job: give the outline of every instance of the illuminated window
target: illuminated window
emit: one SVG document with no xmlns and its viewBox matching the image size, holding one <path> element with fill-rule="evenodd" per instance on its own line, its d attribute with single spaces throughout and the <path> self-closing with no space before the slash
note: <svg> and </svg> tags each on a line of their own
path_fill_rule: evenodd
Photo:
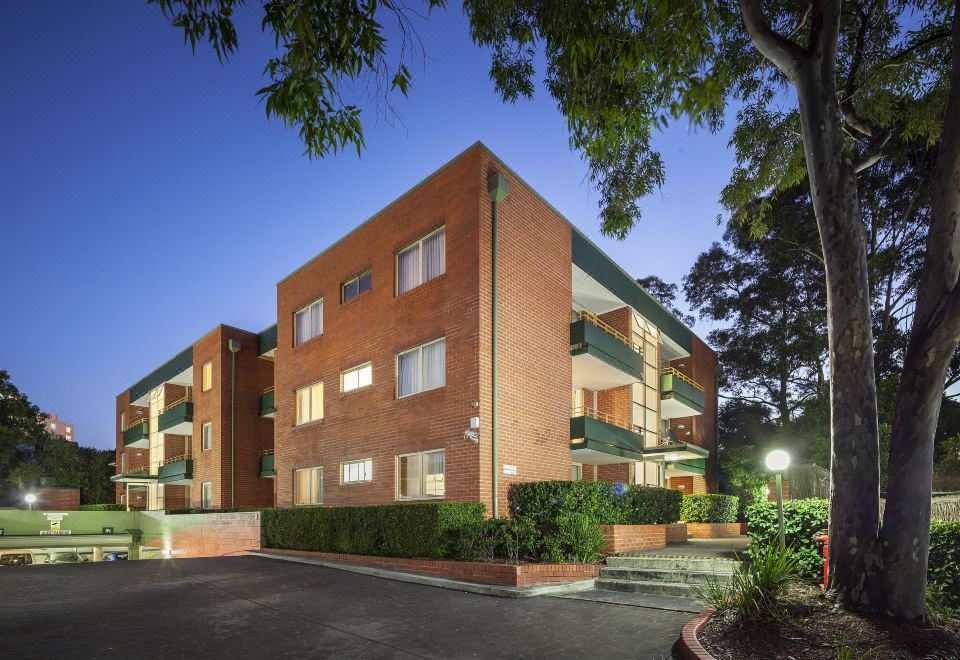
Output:
<svg viewBox="0 0 960 660">
<path fill-rule="evenodd" d="M 298 469 L 294 471 L 294 501 L 295 505 L 312 505 L 321 504 L 323 499 L 323 467 L 317 467 Z"/>
<path fill-rule="evenodd" d="M 372 385 L 372 364 L 368 363 L 345 371 L 341 375 L 341 392 L 348 392 Z"/>
<path fill-rule="evenodd" d="M 341 464 L 341 483 L 368 482 L 372 480 L 372 459 L 364 459 L 362 460 L 352 461 L 346 462 Z"/>
<path fill-rule="evenodd" d="M 202 501 L 201 503 L 203 509 L 212 509 L 212 482 L 204 482 L 202 485 L 202 490 L 201 497 Z"/>
<path fill-rule="evenodd" d="M 209 391 L 212 387 L 212 362 L 207 362 L 202 365 L 202 391 Z"/>
<path fill-rule="evenodd" d="M 397 468 L 397 482 L 398 500 L 442 498 L 445 494 L 445 450 L 436 450 L 427 452 L 423 452 L 399 456 Z"/>
<path fill-rule="evenodd" d="M 295 424 L 299 425 L 318 420 L 323 419 L 323 383 L 319 382 L 296 390 L 295 413 Z"/>
<path fill-rule="evenodd" d="M 208 450 L 212 448 L 212 422 L 209 422 L 202 424 L 202 450 Z"/>
</svg>

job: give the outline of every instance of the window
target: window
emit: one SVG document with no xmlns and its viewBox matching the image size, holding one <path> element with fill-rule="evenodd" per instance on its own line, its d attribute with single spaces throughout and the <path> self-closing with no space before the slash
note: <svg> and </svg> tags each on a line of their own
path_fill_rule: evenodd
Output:
<svg viewBox="0 0 960 660">
<path fill-rule="evenodd" d="M 401 294 L 414 288 L 444 273 L 445 269 L 445 228 L 441 228 L 420 239 L 397 253 L 397 293 Z"/>
<path fill-rule="evenodd" d="M 418 499 L 443 498 L 445 493 L 444 473 L 445 457 L 445 450 L 436 450 L 432 451 L 399 456 L 397 469 L 398 491 L 398 500 Z"/>
<path fill-rule="evenodd" d="M 406 396 L 419 392 L 441 387 L 445 384 L 445 338 L 441 338 L 401 353 L 397 354 L 397 393 L 398 397 Z"/>
<path fill-rule="evenodd" d="M 68 426 L 64 428 L 67 433 L 71 433 L 72 432 L 72 428 L 70 426 Z"/>
<path fill-rule="evenodd" d="M 321 298 L 296 312 L 295 316 L 294 333 L 294 345 L 298 346 L 309 340 L 322 334 L 323 332 L 323 299 Z"/>
<path fill-rule="evenodd" d="M 202 485 L 202 495 L 201 508 L 206 509 L 212 509 L 212 482 L 203 482 Z"/>
<path fill-rule="evenodd" d="M 342 284 L 342 302 L 344 303 L 371 289 L 372 283 L 372 272 L 368 270 Z"/>
<path fill-rule="evenodd" d="M 341 463 L 341 483 L 367 482 L 372 481 L 372 459 L 365 459 Z"/>
<path fill-rule="evenodd" d="M 368 363 L 345 371 L 341 375 L 341 392 L 348 392 L 372 385 L 372 364 Z"/>
<path fill-rule="evenodd" d="M 210 450 L 212 447 L 212 422 L 203 423 L 201 428 L 202 432 L 201 435 L 202 439 L 202 450 Z"/>
<path fill-rule="evenodd" d="M 323 383 L 319 382 L 296 390 L 296 409 L 295 413 L 296 426 L 317 420 L 323 419 Z"/>
<path fill-rule="evenodd" d="M 202 365 L 202 391 L 209 391 L 212 387 L 212 362 L 207 362 Z"/>
<path fill-rule="evenodd" d="M 323 467 L 311 467 L 313 468 L 297 469 L 294 473 L 294 501 L 295 505 L 313 505 L 322 503 L 323 495 Z"/>
<path fill-rule="evenodd" d="M 583 468 L 582 464 L 572 463 L 572 474 L 571 479 L 574 481 L 578 481 L 583 479 Z"/>
</svg>

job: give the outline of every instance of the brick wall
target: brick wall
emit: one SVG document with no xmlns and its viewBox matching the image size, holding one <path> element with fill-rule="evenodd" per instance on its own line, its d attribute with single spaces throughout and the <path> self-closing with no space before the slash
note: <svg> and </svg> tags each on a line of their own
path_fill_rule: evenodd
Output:
<svg viewBox="0 0 960 660">
<path fill-rule="evenodd" d="M 743 534 L 743 527 L 741 523 L 686 523 L 688 532 L 691 538 L 720 538 L 736 536 Z"/>
<path fill-rule="evenodd" d="M 80 492 L 79 488 L 60 487 L 39 487 L 30 489 L 30 492 L 36 495 L 37 499 L 33 505 L 33 509 L 42 510 L 65 511 L 75 511 L 79 510 L 80 504 Z M 28 508 L 26 504 L 22 504 L 20 508 Z"/>
<path fill-rule="evenodd" d="M 607 547 L 607 554 L 620 554 L 639 550 L 663 548 L 669 543 L 681 542 L 686 540 L 686 524 L 682 523 L 665 525 L 600 525 Z"/>
<path fill-rule="evenodd" d="M 703 476 L 697 475 L 680 477 L 670 477 L 667 486 L 673 490 L 682 490 L 684 494 L 701 494 L 709 492 L 707 481 Z"/>
<path fill-rule="evenodd" d="M 685 490 L 685 492 L 717 492 L 717 382 L 716 377 L 717 361 L 715 353 L 698 337 L 693 335 L 692 350 L 689 357 L 671 361 L 670 366 L 685 374 L 703 386 L 705 399 L 704 411 L 702 415 L 670 419 L 670 427 L 680 441 L 695 444 L 708 450 L 710 454 L 706 461 L 704 479 L 704 490 Z M 678 429 L 682 425 L 685 429 Z"/>
<path fill-rule="evenodd" d="M 142 545 L 149 548 L 160 549 L 168 546 L 176 558 L 226 556 L 244 553 L 248 550 L 260 549 L 260 512 L 244 512 L 166 515 L 161 512 L 146 512 L 140 515 L 148 516 L 159 525 L 145 525 Z"/>
<path fill-rule="evenodd" d="M 777 495 L 776 482 L 772 481 L 768 483 L 767 491 L 768 501 L 775 502 L 777 501 Z M 791 499 L 790 480 L 788 479 L 783 479 L 782 481 L 783 497 L 785 501 Z"/>
</svg>

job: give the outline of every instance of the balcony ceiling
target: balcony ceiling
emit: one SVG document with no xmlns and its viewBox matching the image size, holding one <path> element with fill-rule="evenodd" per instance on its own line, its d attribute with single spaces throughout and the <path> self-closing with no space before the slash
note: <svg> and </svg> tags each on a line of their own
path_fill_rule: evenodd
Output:
<svg viewBox="0 0 960 660">
<path fill-rule="evenodd" d="M 591 390 L 600 390 L 632 384 L 638 382 L 636 378 L 627 373 L 588 353 L 582 353 L 572 357 L 572 378 L 574 386 L 587 388 Z"/>
</svg>

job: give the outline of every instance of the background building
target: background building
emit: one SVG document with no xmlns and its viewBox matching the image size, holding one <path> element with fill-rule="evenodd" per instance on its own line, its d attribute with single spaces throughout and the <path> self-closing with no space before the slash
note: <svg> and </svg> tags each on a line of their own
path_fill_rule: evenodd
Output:
<svg viewBox="0 0 960 660">
<path fill-rule="evenodd" d="M 71 423 L 60 420 L 56 414 L 47 414 L 45 420 L 45 428 L 51 433 L 58 435 L 71 442 L 76 442 L 76 427 Z"/>
</svg>

